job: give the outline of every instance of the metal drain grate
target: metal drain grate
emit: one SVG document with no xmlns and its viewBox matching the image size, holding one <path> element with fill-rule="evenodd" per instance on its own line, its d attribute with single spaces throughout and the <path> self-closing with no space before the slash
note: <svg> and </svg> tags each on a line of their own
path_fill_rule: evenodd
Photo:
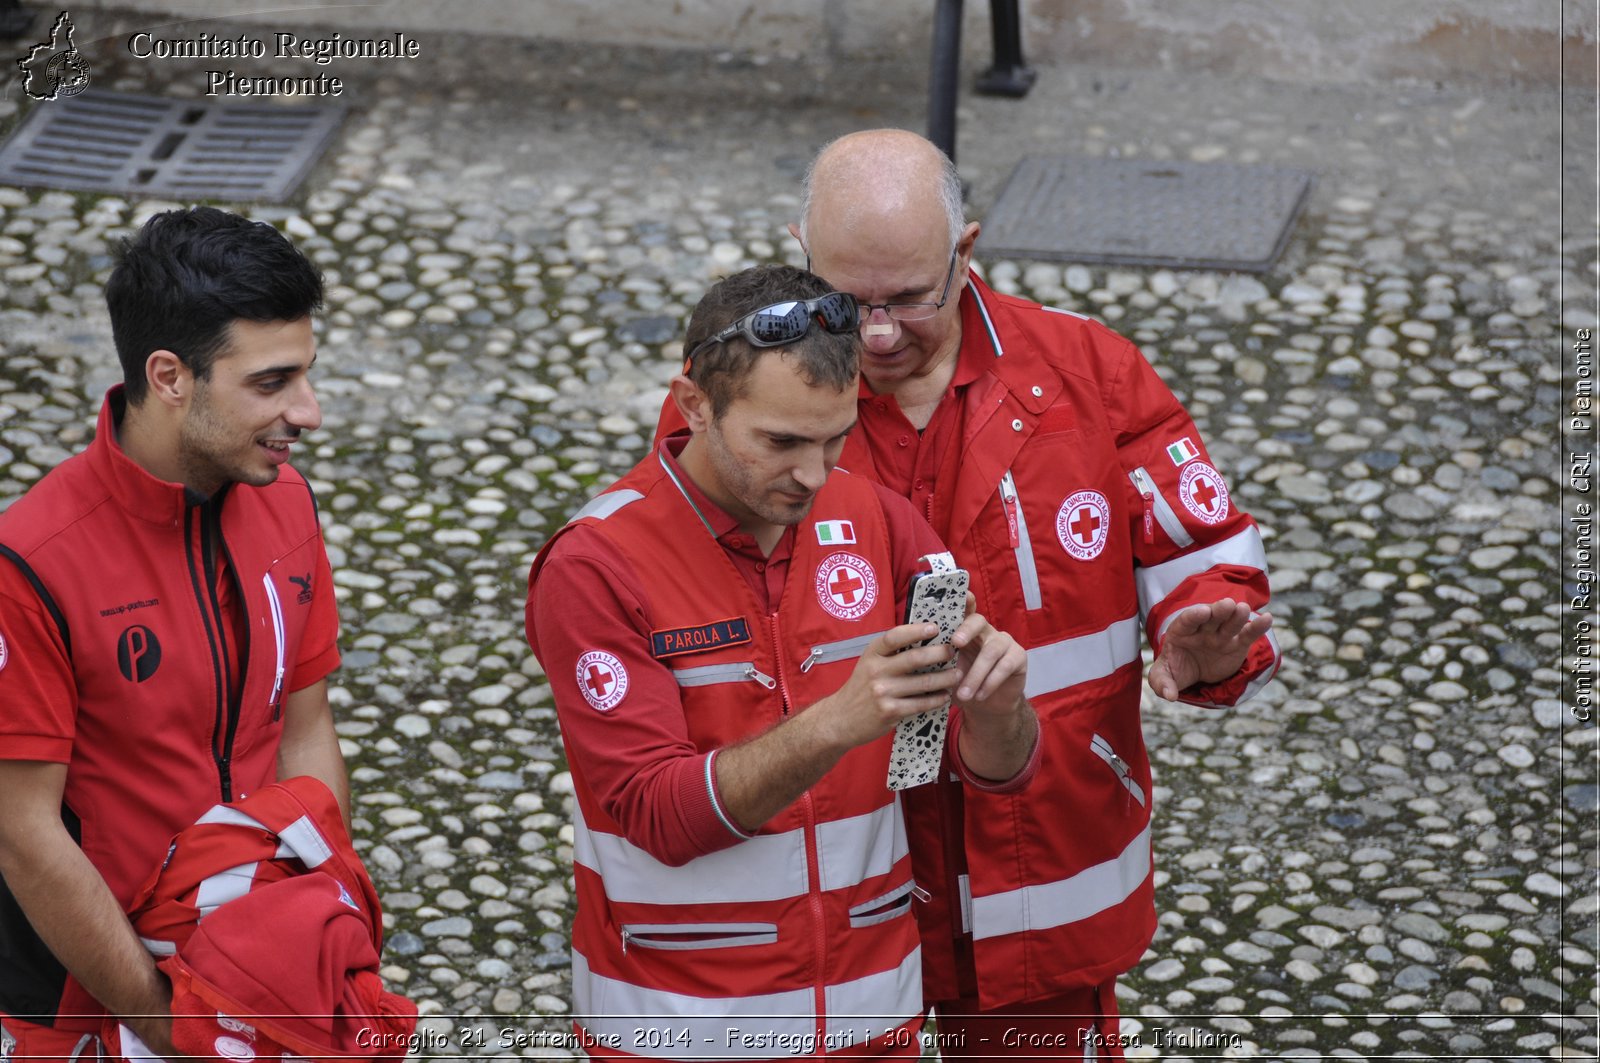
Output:
<svg viewBox="0 0 1600 1063">
<path fill-rule="evenodd" d="M 282 201 L 298 186 L 327 145 L 345 113 L 345 107 L 209 103 L 211 102 L 92 91 L 37 106 L 0 150 L 0 183 L 83 191 L 164 196 L 182 200 Z"/>
<path fill-rule="evenodd" d="M 979 245 L 984 255 L 1078 262 L 1252 271 L 1267 271 L 1282 253 L 1309 192 L 1311 177 L 1307 172 L 1279 167 L 1033 156 L 1020 161 L 995 205 L 984 219 Z"/>
</svg>

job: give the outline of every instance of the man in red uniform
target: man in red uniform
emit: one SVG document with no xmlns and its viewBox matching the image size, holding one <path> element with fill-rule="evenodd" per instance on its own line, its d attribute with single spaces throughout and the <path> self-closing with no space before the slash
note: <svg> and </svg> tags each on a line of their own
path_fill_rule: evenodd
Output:
<svg viewBox="0 0 1600 1063">
<path fill-rule="evenodd" d="M 237 800 L 276 780 L 309 774 L 327 784 L 347 811 L 348 785 L 328 703 L 326 677 L 339 661 L 332 581 L 310 489 L 286 463 L 293 444 L 321 418 L 307 375 L 316 355 L 311 315 L 322 303 L 322 281 L 313 266 L 270 226 L 208 207 L 157 214 L 122 248 L 105 293 L 124 381 L 107 394 L 92 445 L 54 470 L 0 515 L 0 906 L 0 1058 L 94 1057 L 102 1017 L 109 1012 L 157 1055 L 171 1055 L 170 987 L 123 913 L 138 888 L 161 863 L 171 837 L 216 802 Z"/>
<path fill-rule="evenodd" d="M 822 150 L 808 175 L 801 222 L 792 228 L 818 275 L 861 300 L 864 344 L 858 425 L 839 464 L 911 499 L 970 572 L 986 613 L 1029 650 L 1028 694 L 1041 718 L 1044 767 L 1024 800 L 939 784 L 907 792 L 917 879 L 932 895 L 921 921 L 927 998 L 939 1016 L 946 1058 L 968 1054 L 1117 1055 L 1114 978 L 1137 962 L 1154 932 L 1149 763 L 1139 723 L 1140 626 L 1156 654 L 1148 683 L 1158 696 L 1200 705 L 1231 706 L 1268 682 L 1278 664 L 1271 634 L 1264 550 L 1252 520 L 1234 504 L 1192 421 L 1133 344 L 1088 318 L 993 293 L 969 268 L 980 225 L 964 221 L 959 181 L 949 160 L 926 140 L 903 130 L 877 130 L 845 136 Z"/>
<path fill-rule="evenodd" d="M 907 647 L 933 633 L 932 625 L 901 624 L 907 585 L 924 557 L 944 549 L 909 503 L 864 478 L 829 474 L 856 420 L 858 342 L 856 304 L 805 271 L 775 266 L 746 271 L 717 284 L 696 308 L 687 332 L 685 373 L 671 382 L 671 395 L 692 433 L 668 441 L 584 509 L 542 549 L 530 575 L 527 634 L 552 683 L 577 797 L 575 855 L 578 910 L 573 933 L 574 1014 L 586 1049 L 602 1057 L 751 1059 L 820 1054 L 916 1056 L 923 1011 L 912 874 L 898 802 L 886 785 L 895 723 L 955 700 L 944 758 L 969 789 L 1014 791 L 1032 776 L 1036 748 L 1034 715 L 1023 696 L 1026 658 L 1015 641 L 972 613 L 954 634 L 956 667 L 919 675 L 955 652 L 943 646 Z"/>
</svg>

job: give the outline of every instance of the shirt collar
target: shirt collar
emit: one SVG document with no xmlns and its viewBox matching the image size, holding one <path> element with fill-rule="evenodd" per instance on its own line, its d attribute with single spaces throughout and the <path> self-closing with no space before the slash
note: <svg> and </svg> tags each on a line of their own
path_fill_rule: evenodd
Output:
<svg viewBox="0 0 1600 1063">
<path fill-rule="evenodd" d="M 155 524 L 177 526 L 180 522 L 187 507 L 202 504 L 207 499 L 192 492 L 184 485 L 165 481 L 151 474 L 126 454 L 117 438 L 117 426 L 123 421 L 126 410 L 125 385 L 117 384 L 106 393 L 98 419 L 95 438 L 88 451 L 90 465 L 117 503 L 132 515 Z"/>
<path fill-rule="evenodd" d="M 658 457 L 688 500 L 708 526 L 714 537 L 725 549 L 754 552 L 759 557 L 760 551 L 753 536 L 740 530 L 737 520 L 712 501 L 683 469 L 678 459 L 692 435 L 685 431 L 664 438 L 658 449 Z M 795 526 L 788 526 L 770 556 L 777 557 L 785 542 L 795 533 Z"/>
</svg>

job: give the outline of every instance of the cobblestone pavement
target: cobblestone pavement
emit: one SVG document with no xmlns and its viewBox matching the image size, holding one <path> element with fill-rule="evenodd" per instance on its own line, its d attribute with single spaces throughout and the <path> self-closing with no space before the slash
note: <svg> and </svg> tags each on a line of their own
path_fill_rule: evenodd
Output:
<svg viewBox="0 0 1600 1063">
<path fill-rule="evenodd" d="M 1594 103 L 1552 91 L 1424 84 L 1318 87 L 1133 70 L 1046 68 L 1028 100 L 963 100 L 960 153 L 979 217 L 1018 158 L 1030 151 L 1295 164 L 1318 174 L 1310 206 L 1283 261 L 1264 277 L 988 261 L 996 287 L 1097 316 L 1135 339 L 1190 408 L 1242 503 L 1265 525 L 1287 667 L 1266 694 L 1226 715 L 1150 700 L 1144 716 L 1156 764 L 1159 930 L 1148 955 L 1118 986 L 1137 1058 L 1592 1057 L 1596 1050 L 1596 728 L 1577 724 L 1561 704 L 1561 366 L 1565 342 L 1596 319 L 1559 301 L 1596 284 L 1592 173 L 1561 147 L 1593 138 Z M 686 312 L 715 275 L 799 253 L 785 234 L 805 160 L 832 135 L 875 124 L 923 125 L 923 57 L 832 67 L 772 57 L 423 37 L 424 58 L 408 64 L 337 63 L 355 111 L 294 204 L 251 211 L 278 223 L 324 268 L 330 289 L 317 381 L 327 419 L 299 463 L 319 492 L 339 590 L 346 656 L 332 692 L 355 792 L 355 830 L 387 906 L 386 978 L 422 1004 L 432 1052 L 566 1056 L 572 800 L 548 689 L 521 636 L 526 570 L 534 551 L 572 508 L 638 459 L 671 373 Z M 0 187 L 0 505 L 87 441 L 100 393 L 116 376 L 100 295 L 109 241 L 167 203 Z M 197 67 L 99 59 L 96 86 L 196 95 Z M 0 105 L 0 128 L 21 117 L 14 95 Z"/>
</svg>

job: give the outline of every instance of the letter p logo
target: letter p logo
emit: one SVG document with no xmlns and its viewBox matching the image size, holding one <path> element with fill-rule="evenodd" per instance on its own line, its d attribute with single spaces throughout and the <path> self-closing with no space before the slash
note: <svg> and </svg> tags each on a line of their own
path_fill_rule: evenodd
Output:
<svg viewBox="0 0 1600 1063">
<path fill-rule="evenodd" d="M 118 639 L 117 648 L 118 667 L 123 677 L 131 682 L 141 683 L 151 678 L 161 663 L 161 647 L 155 634 L 148 626 L 134 625 L 124 630 Z"/>
</svg>

